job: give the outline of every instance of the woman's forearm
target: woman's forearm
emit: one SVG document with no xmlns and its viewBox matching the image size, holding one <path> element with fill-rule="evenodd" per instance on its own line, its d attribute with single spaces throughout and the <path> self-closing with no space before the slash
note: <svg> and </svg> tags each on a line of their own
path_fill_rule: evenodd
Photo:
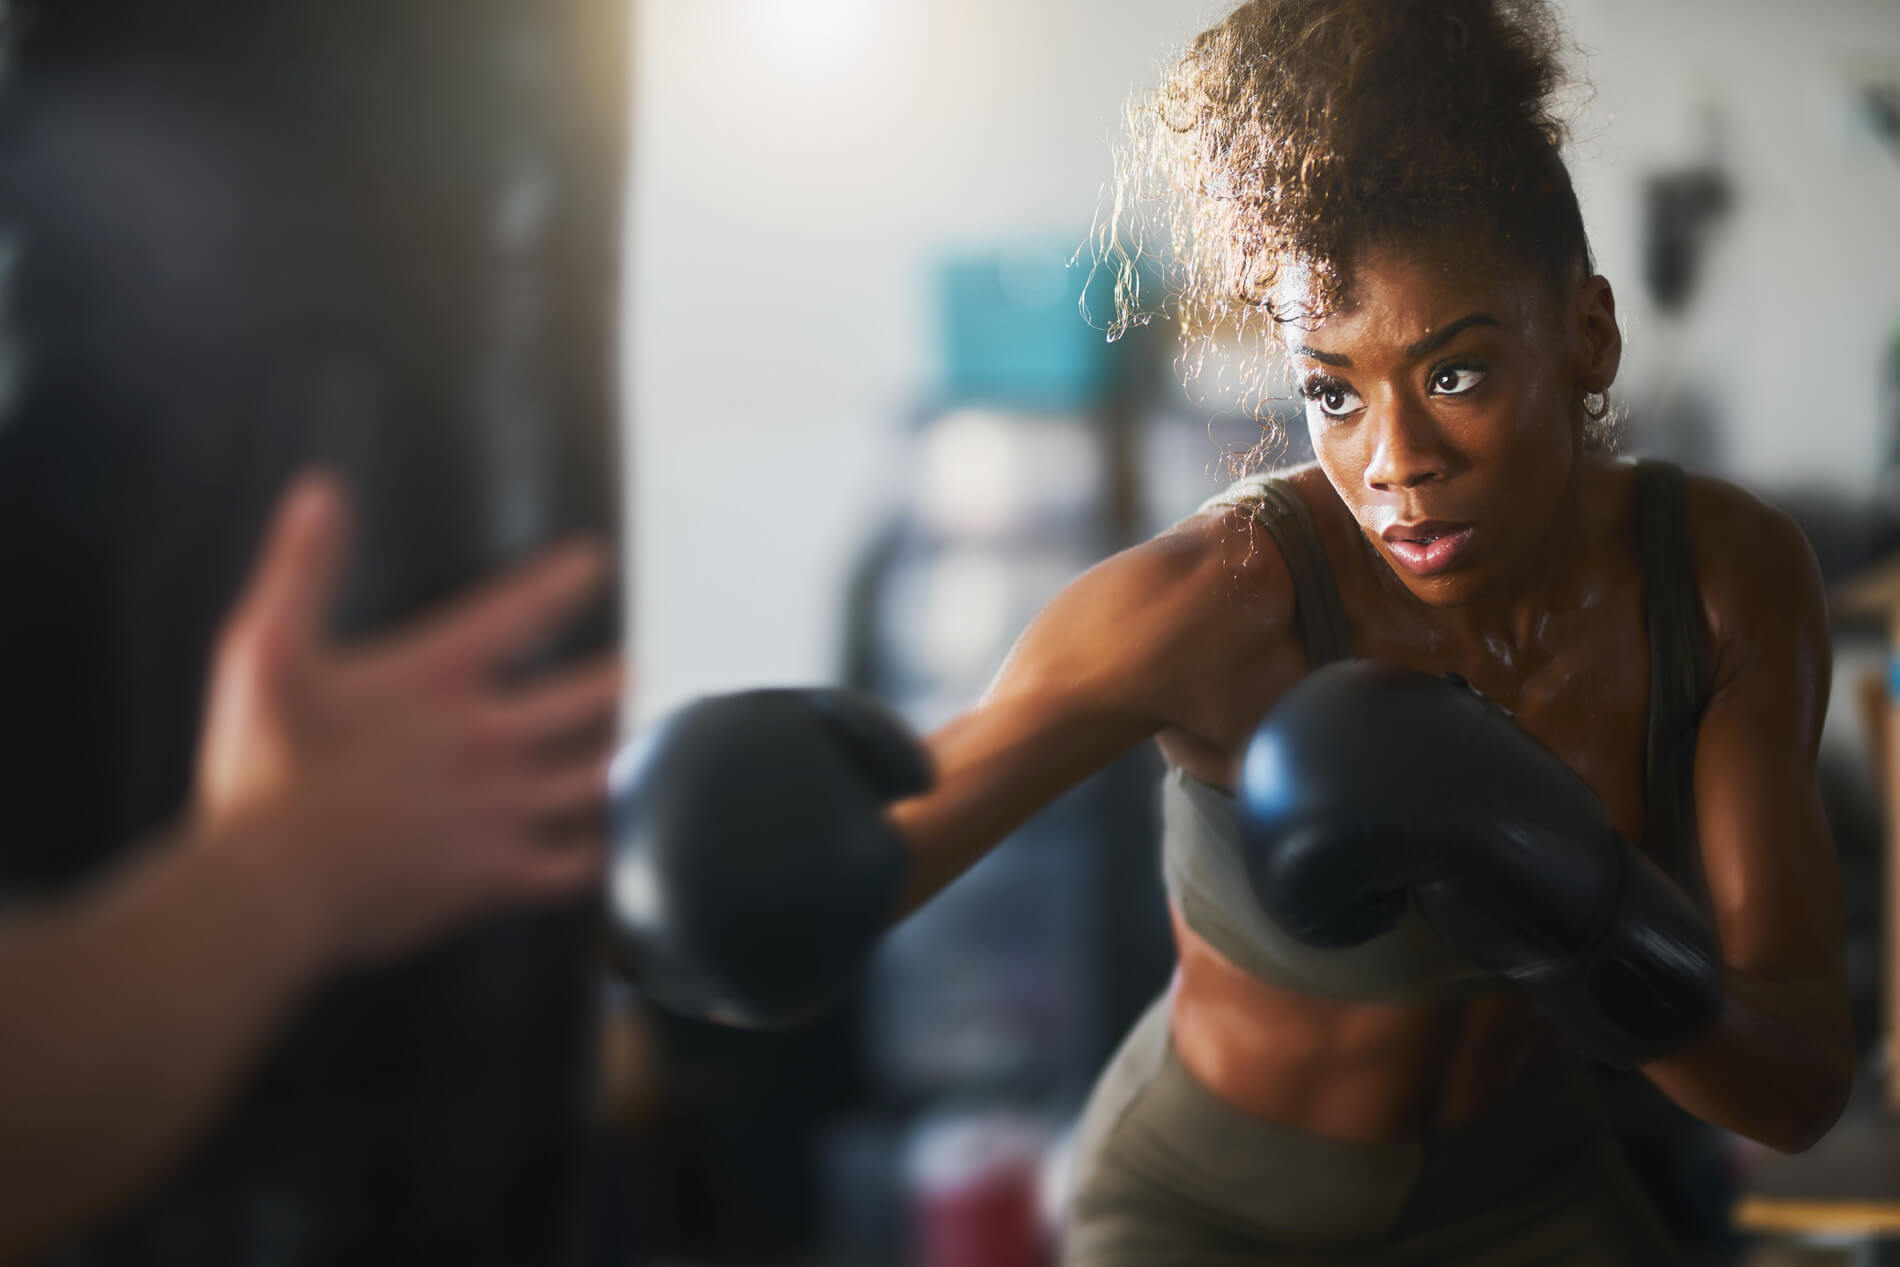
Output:
<svg viewBox="0 0 1900 1267">
<path fill-rule="evenodd" d="M 315 903 L 284 865 L 282 852 L 180 838 L 146 853 L 101 887 L 53 908 L 23 912 L 0 922 L 0 1208 L 0 1263 L 12 1262 L 153 1180 L 197 1139 L 289 1006 L 323 968 L 323 935 Z"/>
<path fill-rule="evenodd" d="M 1833 1125 L 1844 1107 L 1853 1080 L 1853 1044 L 1844 1004 L 1827 1006 L 1826 991 L 1814 985 L 1781 983 L 1730 969 L 1724 974 L 1724 1005 L 1719 1019 L 1691 1043 L 1643 1067 L 1646 1074 L 1679 1105 L 1704 1120 L 1788 1153 L 1812 1147 Z"/>
</svg>

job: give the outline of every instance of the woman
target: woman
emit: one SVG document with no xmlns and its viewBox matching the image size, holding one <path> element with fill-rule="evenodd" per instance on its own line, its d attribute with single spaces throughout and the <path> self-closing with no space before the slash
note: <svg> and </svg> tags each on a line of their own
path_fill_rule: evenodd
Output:
<svg viewBox="0 0 1900 1267">
<path fill-rule="evenodd" d="M 1596 1112 L 1574 1036 L 1607 1035 L 1656 1087 L 1698 1117 L 1788 1151 L 1807 1147 L 1837 1118 L 1852 1076 L 1835 869 L 1813 770 L 1829 675 L 1828 635 L 1814 559 L 1791 522 L 1734 488 L 1660 467 L 1619 464 L 1591 447 L 1621 355 L 1612 287 L 1596 274 L 1547 103 L 1559 80 L 1553 19 L 1531 0 L 1253 0 L 1197 40 L 1141 109 L 1108 240 L 1135 260 L 1151 253 L 1122 230 L 1157 209 L 1172 230 L 1173 304 L 1191 337 L 1264 341 L 1298 376 L 1317 461 L 1278 480 L 1246 480 L 1195 516 L 1078 578 L 1027 629 L 983 701 L 927 740 L 933 786 L 906 739 L 860 701 L 822 692 L 763 692 L 696 705 L 624 762 L 614 895 L 625 950 L 654 996 L 730 1019 L 766 1024 L 805 1012 L 833 987 L 898 901 L 921 904 L 1063 790 L 1150 738 L 1167 757 L 1164 851 L 1180 970 L 1102 1077 L 1079 1132 L 1065 1255 L 1074 1265 L 1670 1263 L 1671 1251 Z M 1556 894 L 1605 856 L 1662 921 L 1623 930 L 1647 953 L 1681 934 L 1679 1012 L 1631 1014 L 1641 989 L 1539 1012 L 1509 962 L 1453 938 L 1472 893 L 1437 879 L 1391 927 L 1302 940 L 1300 902 L 1258 865 L 1254 811 L 1262 803 L 1248 741 L 1338 673 L 1310 671 L 1350 656 L 1464 680 L 1515 717 L 1487 732 L 1558 783 L 1591 831 L 1540 836 L 1531 885 Z M 1355 719 L 1387 754 L 1356 769 L 1350 743 L 1328 776 L 1396 822 L 1413 809 L 1391 791 L 1412 743 L 1437 773 L 1460 766 L 1467 824 L 1508 840 L 1528 786 L 1503 766 L 1391 711 Z M 1348 834 L 1333 876 L 1373 869 L 1378 840 Z M 1514 931 L 1544 937 L 1552 908 L 1522 907 Z"/>
<path fill-rule="evenodd" d="M 1350 953 L 1281 944 L 1239 895 L 1233 786 L 1252 728 L 1312 666 L 1348 654 L 1464 677 L 1587 780 L 1620 833 L 1704 891 L 1720 960 L 1721 1014 L 1695 1037 L 1643 1065 L 1642 1074 L 1694 1115 L 1786 1151 L 1808 1147 L 1838 1116 L 1852 1073 L 1834 863 L 1813 774 L 1831 663 L 1821 588 L 1809 548 L 1790 521 L 1729 485 L 1615 462 L 1590 445 L 1621 355 L 1612 286 L 1595 273 L 1549 105 L 1559 79 L 1554 19 L 1532 3 L 1254 0 L 1197 39 L 1139 110 L 1110 242 L 1157 200 L 1172 229 L 1175 310 L 1192 336 L 1268 339 L 1298 379 L 1317 461 L 1274 482 L 1250 481 L 1156 539 L 1106 561 L 1075 582 L 1028 628 L 983 702 L 928 740 L 939 783 L 893 811 L 911 853 L 910 903 L 922 902 L 1063 789 L 1152 736 L 1168 759 L 1166 856 L 1180 971 L 1102 1078 L 1081 1132 L 1066 1256 L 1076 1264 L 1670 1262 L 1668 1244 L 1590 1109 L 1578 1062 L 1521 993 L 1477 972 L 1410 923 Z"/>
</svg>

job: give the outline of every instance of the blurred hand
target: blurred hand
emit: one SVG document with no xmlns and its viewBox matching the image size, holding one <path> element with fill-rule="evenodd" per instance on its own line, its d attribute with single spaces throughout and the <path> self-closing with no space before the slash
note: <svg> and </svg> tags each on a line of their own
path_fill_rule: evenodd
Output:
<svg viewBox="0 0 1900 1267">
<path fill-rule="evenodd" d="M 585 887 L 599 872 L 605 828 L 606 776 L 622 674 L 616 655 L 513 690 L 501 685 L 501 666 L 557 629 L 599 587 L 605 564 L 599 549 L 558 547 L 417 623 L 360 648 L 329 645 L 325 621 L 347 549 L 348 516 L 341 491 L 329 477 L 309 475 L 298 478 L 281 502 L 250 581 L 221 634 L 211 672 L 192 823 L 202 847 L 244 849 L 282 869 L 299 902 L 308 901 L 328 958 L 359 964 L 412 950 L 481 914 L 559 899 Z"/>
</svg>

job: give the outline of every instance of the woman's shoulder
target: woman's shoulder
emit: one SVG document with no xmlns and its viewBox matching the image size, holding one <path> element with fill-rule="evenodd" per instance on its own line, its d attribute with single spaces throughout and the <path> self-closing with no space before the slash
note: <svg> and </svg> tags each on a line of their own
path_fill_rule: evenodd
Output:
<svg viewBox="0 0 1900 1267">
<path fill-rule="evenodd" d="M 1201 511 L 1231 509 L 1243 511 L 1257 518 L 1270 506 L 1270 489 L 1274 487 L 1296 493 L 1311 511 L 1335 503 L 1337 499 L 1317 462 L 1307 462 L 1300 465 L 1250 473 L 1236 479 L 1220 492 L 1206 499 L 1201 506 Z"/>
<path fill-rule="evenodd" d="M 1158 533 L 1099 562 L 1070 585 L 1045 614 L 1064 628 L 1108 632 L 1102 644 L 1122 671 L 1146 677 L 1158 672 L 1177 686 L 1182 677 L 1227 671 L 1244 658 L 1274 646 L 1293 629 L 1294 589 L 1276 541 L 1262 520 L 1253 481 L 1243 481 Z"/>
<path fill-rule="evenodd" d="M 1302 671 L 1304 660 L 1296 619 L 1296 586 L 1268 519 L 1284 511 L 1268 504 L 1266 490 L 1269 479 L 1301 499 L 1315 522 L 1324 523 L 1330 488 L 1317 468 L 1304 468 L 1241 479 L 1138 549 L 1158 560 L 1173 579 L 1168 617 L 1176 672 L 1169 675 L 1169 687 L 1178 709 L 1174 721 L 1202 735 L 1222 736 L 1242 721 L 1258 720 L 1261 699 L 1271 699 Z"/>
<path fill-rule="evenodd" d="M 1786 584 L 1813 564 L 1813 554 L 1803 533 L 1792 517 L 1739 484 L 1715 476 L 1685 471 L 1682 475 L 1682 517 L 1694 572 L 1704 605 L 1714 614 L 1763 591 L 1786 593 Z M 1627 532 L 1638 516 L 1638 469 L 1645 464 L 1625 459 L 1601 458 L 1595 468 L 1596 487 L 1590 498 L 1603 509 L 1605 530 Z"/>
<path fill-rule="evenodd" d="M 1292 579 L 1278 540 L 1268 521 L 1285 514 L 1290 504 L 1282 496 L 1288 494 L 1302 505 L 1310 522 L 1318 524 L 1335 498 L 1317 465 L 1246 475 L 1204 501 L 1196 511 L 1138 547 L 1157 560 L 1168 560 L 1175 575 L 1192 578 L 1197 615 L 1211 614 L 1203 605 L 1246 610 L 1257 619 L 1277 620 L 1289 629 L 1295 597 Z"/>
<path fill-rule="evenodd" d="M 1685 478 L 1685 517 L 1704 621 L 1720 672 L 1721 662 L 1769 642 L 1825 636 L 1825 593 L 1817 560 L 1803 531 L 1791 516 L 1740 485 L 1712 476 L 1690 473 Z"/>
<path fill-rule="evenodd" d="M 1260 662 L 1288 644 L 1294 608 L 1292 587 L 1273 540 L 1244 505 L 1208 505 L 1144 541 L 1110 556 L 1075 579 L 1039 614 L 1013 648 L 990 695 L 1008 695 L 1022 688 L 1104 715 L 1145 717 L 1163 729 L 1183 726 L 1200 734 L 1255 672 Z"/>
</svg>

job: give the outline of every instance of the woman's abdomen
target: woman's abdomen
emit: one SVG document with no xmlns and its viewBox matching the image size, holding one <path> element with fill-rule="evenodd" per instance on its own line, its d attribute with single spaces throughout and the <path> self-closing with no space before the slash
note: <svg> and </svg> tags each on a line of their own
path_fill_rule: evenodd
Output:
<svg viewBox="0 0 1900 1267">
<path fill-rule="evenodd" d="M 1433 1125 L 1451 1125 L 1472 1116 L 1514 1084 L 1520 1074 L 1549 1051 L 1553 1038 L 1522 996 L 1506 989 L 1455 1002 L 1373 1002 L 1316 997 L 1257 979 L 1231 963 L 1189 927 L 1176 911 L 1173 919 L 1180 961 L 1169 1004 L 1174 1049 L 1183 1066 L 1213 1094 L 1254 1117 L 1336 1138 L 1361 1142 L 1393 1138 Z"/>
</svg>

